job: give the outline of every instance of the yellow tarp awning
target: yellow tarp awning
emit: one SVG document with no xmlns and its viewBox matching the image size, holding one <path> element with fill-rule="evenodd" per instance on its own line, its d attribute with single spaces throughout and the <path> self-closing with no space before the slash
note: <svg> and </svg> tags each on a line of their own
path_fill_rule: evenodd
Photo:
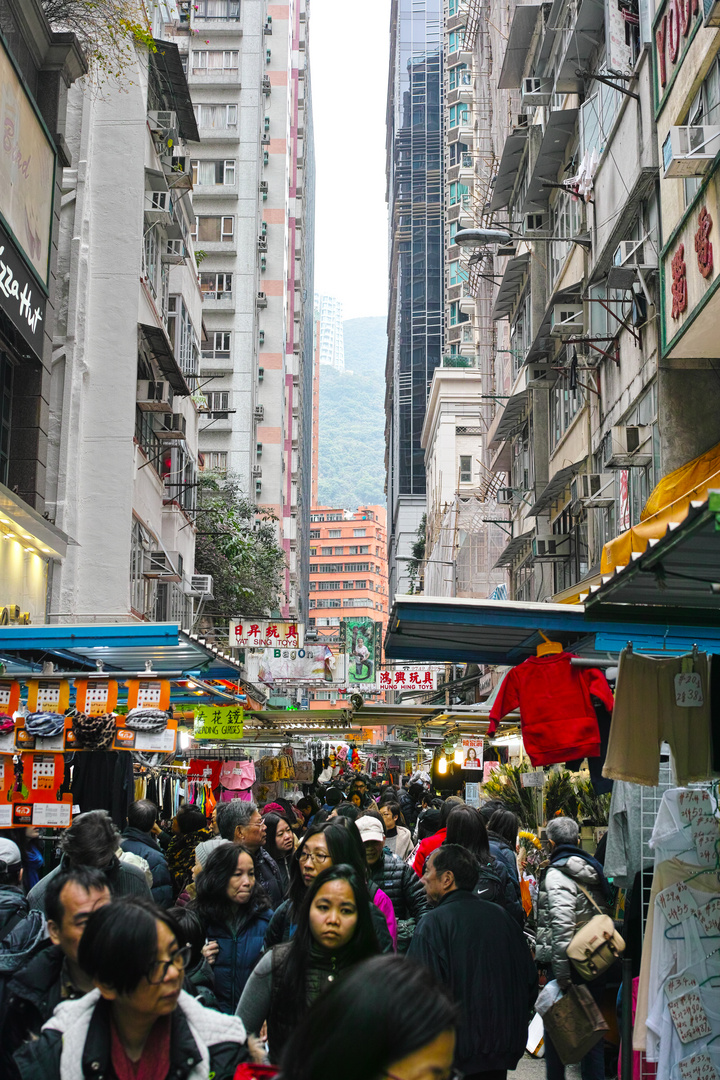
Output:
<svg viewBox="0 0 720 1080">
<path fill-rule="evenodd" d="M 602 574 L 608 574 L 629 563 L 633 552 L 644 552 L 650 540 L 664 536 L 670 523 L 681 522 L 687 515 L 691 501 L 707 499 L 708 489 L 720 487 L 720 443 L 710 450 L 677 469 L 661 480 L 652 492 L 642 513 L 638 524 L 607 543 L 603 548 L 601 564 Z"/>
</svg>

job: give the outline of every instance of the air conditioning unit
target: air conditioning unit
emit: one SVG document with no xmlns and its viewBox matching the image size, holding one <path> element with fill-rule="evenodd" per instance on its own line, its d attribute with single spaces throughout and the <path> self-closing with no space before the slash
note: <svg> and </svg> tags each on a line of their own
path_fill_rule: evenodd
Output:
<svg viewBox="0 0 720 1080">
<path fill-rule="evenodd" d="M 571 512 L 574 514 L 585 508 L 598 508 L 609 507 L 614 504 L 615 480 L 614 473 L 595 473 L 593 474 L 579 474 L 571 482 Z"/>
<path fill-rule="evenodd" d="M 550 332 L 552 336 L 563 337 L 583 333 L 584 329 L 583 307 L 582 303 L 566 303 L 555 304 L 551 314 L 551 325 Z"/>
<path fill-rule="evenodd" d="M 213 576 L 204 574 L 193 574 L 190 579 L 190 591 L 195 595 L 205 597 L 212 599 L 214 595 L 213 590 Z"/>
<path fill-rule="evenodd" d="M 521 89 L 521 101 L 523 106 L 540 106 L 549 104 L 552 96 L 552 80 L 532 77 L 527 77 L 523 79 Z"/>
<path fill-rule="evenodd" d="M 619 425 L 611 429 L 607 456 L 604 463 L 604 468 L 615 469 L 625 469 L 633 467 L 645 467 L 652 462 L 651 444 L 652 432 L 650 426 L 630 425 Z"/>
<path fill-rule="evenodd" d="M 545 536 L 539 537 L 533 540 L 533 554 L 534 558 L 540 560 L 561 561 L 569 557 L 570 553 L 570 534 L 550 534 Z"/>
<path fill-rule="evenodd" d="M 256 465 L 252 467 L 252 473 L 253 477 L 262 477 L 262 465 Z"/>
<path fill-rule="evenodd" d="M 156 436 L 161 439 L 182 439 L 186 438 L 186 419 L 182 414 L 173 412 L 164 414 L 163 428 L 155 432 Z"/>
<path fill-rule="evenodd" d="M 654 246 L 648 240 L 644 241 L 633 240 L 620 242 L 613 255 L 613 263 L 608 272 L 608 288 L 631 289 L 637 278 L 637 270 L 649 271 L 657 268 L 658 263 L 657 254 Z"/>
<path fill-rule="evenodd" d="M 145 198 L 144 211 L 147 219 L 155 223 L 170 223 L 173 211 L 173 206 L 171 196 L 169 191 L 145 191 Z"/>
<path fill-rule="evenodd" d="M 551 389 L 559 377 L 559 372 L 548 365 L 529 365 L 524 368 L 526 389 Z"/>
<path fill-rule="evenodd" d="M 271 140 L 269 135 L 267 134 L 262 134 L 261 139 L 261 144 L 264 145 L 270 145 Z"/>
<path fill-rule="evenodd" d="M 514 489 L 507 487 L 497 489 L 495 499 L 498 505 L 512 505 L 515 500 L 515 493 Z"/>
<path fill-rule="evenodd" d="M 671 127 L 662 149 L 663 178 L 679 178 L 704 175 L 720 150 L 720 125 L 683 125 Z"/>
<path fill-rule="evenodd" d="M 269 77 L 264 77 L 262 81 L 262 92 L 268 97 L 271 93 L 271 82 Z"/>
<path fill-rule="evenodd" d="M 255 406 L 254 412 L 254 416 L 256 420 L 260 421 L 264 419 L 264 405 L 260 404 Z"/>
<path fill-rule="evenodd" d="M 259 184 L 259 189 L 262 194 L 267 194 L 269 189 L 268 181 L 261 181 Z"/>
<path fill-rule="evenodd" d="M 173 399 L 173 390 L 170 382 L 164 381 L 137 380 L 137 405 L 142 411 L 165 412 L 172 407 Z"/>
<path fill-rule="evenodd" d="M 183 579 L 180 570 L 180 557 L 178 552 L 151 551 L 146 553 L 144 557 L 143 576 L 147 578 L 179 582 Z"/>
<path fill-rule="evenodd" d="M 522 230 L 524 235 L 533 235 L 539 233 L 544 233 L 550 237 L 550 230 L 549 215 L 546 213 L 526 213 L 523 218 L 523 228 Z"/>
<path fill-rule="evenodd" d="M 268 248 L 267 236 L 261 233 L 258 237 L 258 250 L 262 252 L 266 252 Z"/>
<path fill-rule="evenodd" d="M 166 241 L 166 249 L 162 255 L 162 261 L 167 263 L 176 264 L 181 264 L 187 256 L 187 250 L 183 241 L 178 239 L 171 239 Z"/>
<path fill-rule="evenodd" d="M 256 306 L 259 308 L 266 308 L 268 303 L 267 297 L 265 292 L 259 291 L 256 296 Z"/>
<path fill-rule="evenodd" d="M 703 21 L 705 26 L 720 26 L 720 4 L 719 0 L 703 0 Z"/>
<path fill-rule="evenodd" d="M 512 126 L 514 130 L 518 130 L 527 129 L 529 126 L 529 116 L 525 113 L 519 113 L 521 114 L 516 114 L 513 120 Z"/>
<path fill-rule="evenodd" d="M 175 111 L 165 110 L 150 110 L 148 113 L 148 121 L 150 128 L 153 133 L 164 134 L 177 128 L 177 117 Z"/>
</svg>

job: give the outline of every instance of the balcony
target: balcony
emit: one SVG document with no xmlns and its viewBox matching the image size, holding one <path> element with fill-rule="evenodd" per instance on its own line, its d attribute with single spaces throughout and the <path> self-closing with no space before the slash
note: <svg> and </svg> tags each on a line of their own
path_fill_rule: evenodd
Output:
<svg viewBox="0 0 720 1080">
<path fill-rule="evenodd" d="M 193 4 L 192 23 L 196 30 L 203 34 L 210 32 L 214 34 L 231 34 L 238 37 L 242 32 L 240 25 L 240 0 L 194 0 Z"/>
<path fill-rule="evenodd" d="M 188 86 L 196 89 L 205 88 L 212 89 L 221 86 L 231 86 L 235 89 L 240 89 L 240 73 L 239 68 L 220 68 L 216 69 L 200 68 L 190 68 L 187 75 Z"/>
</svg>

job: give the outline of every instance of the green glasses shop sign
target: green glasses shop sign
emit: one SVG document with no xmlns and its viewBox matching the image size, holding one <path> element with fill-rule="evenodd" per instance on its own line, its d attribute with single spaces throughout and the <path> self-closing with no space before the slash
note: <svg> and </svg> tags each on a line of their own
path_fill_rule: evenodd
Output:
<svg viewBox="0 0 720 1080">
<path fill-rule="evenodd" d="M 241 739 L 243 734 L 244 711 L 242 707 L 232 705 L 228 706 L 195 706 L 194 725 L 194 739 L 199 740 L 227 741 Z"/>
</svg>

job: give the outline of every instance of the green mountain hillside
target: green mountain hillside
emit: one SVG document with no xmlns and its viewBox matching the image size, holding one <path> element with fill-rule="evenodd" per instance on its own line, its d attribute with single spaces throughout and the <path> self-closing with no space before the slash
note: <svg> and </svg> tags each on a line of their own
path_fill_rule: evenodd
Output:
<svg viewBox="0 0 720 1080">
<path fill-rule="evenodd" d="M 341 373 L 326 365 L 321 366 L 320 381 L 319 468 L 319 504 L 354 509 L 363 504 L 385 504 L 384 427 L 385 364 L 387 344 L 385 316 L 353 319 L 344 322 L 345 361 L 348 371 Z"/>
</svg>

